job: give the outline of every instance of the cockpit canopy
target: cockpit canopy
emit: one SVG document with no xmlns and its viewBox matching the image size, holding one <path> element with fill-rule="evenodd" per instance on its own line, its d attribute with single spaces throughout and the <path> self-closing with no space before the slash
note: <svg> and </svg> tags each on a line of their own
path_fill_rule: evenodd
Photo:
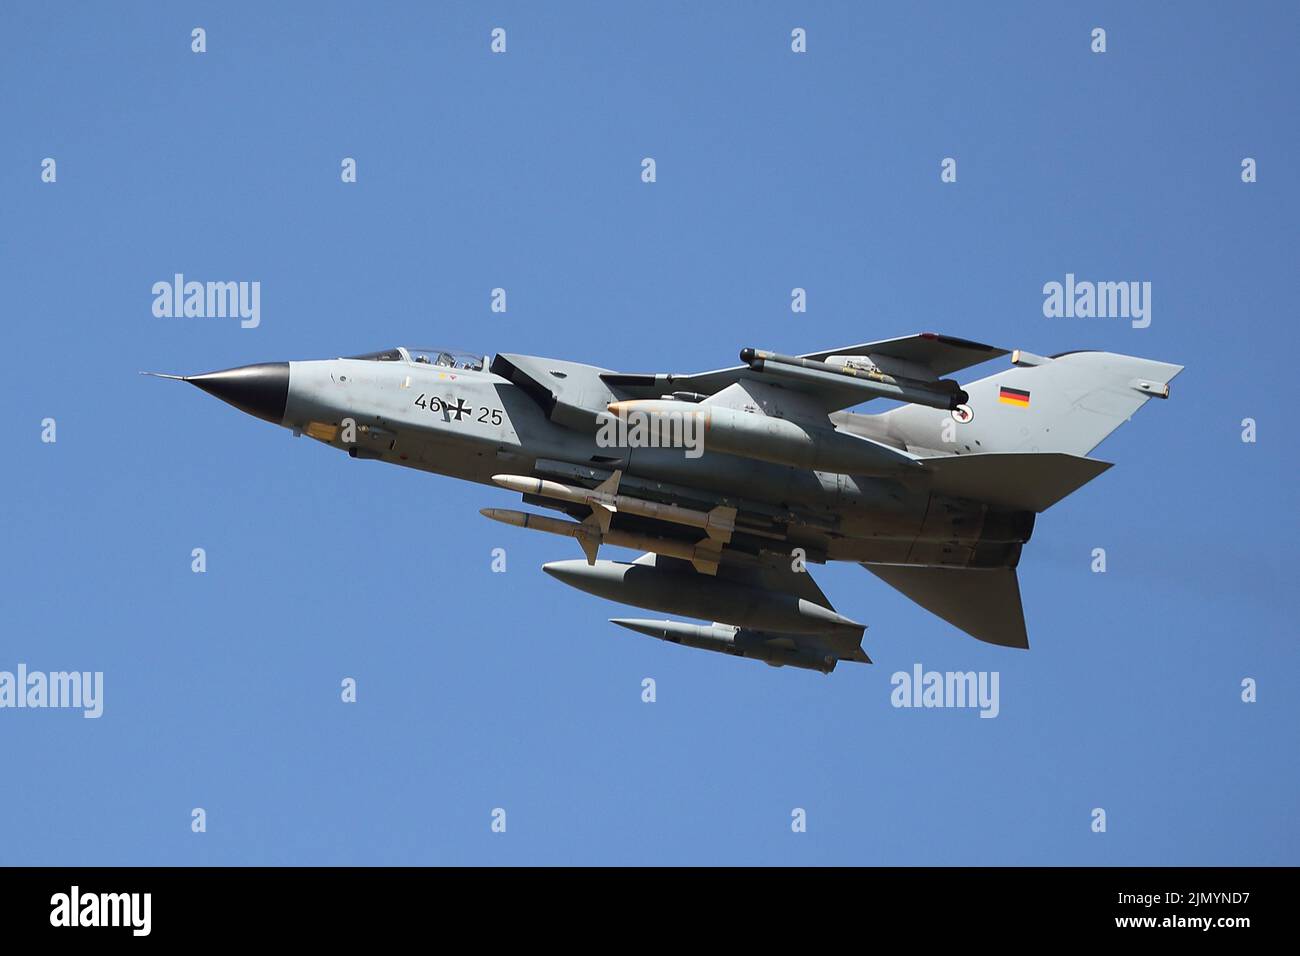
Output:
<svg viewBox="0 0 1300 956">
<path fill-rule="evenodd" d="M 399 347 L 387 350 L 346 357 L 355 360 L 390 362 L 403 362 L 464 370 L 481 371 L 487 366 L 487 356 L 454 349 L 405 347 Z"/>
</svg>

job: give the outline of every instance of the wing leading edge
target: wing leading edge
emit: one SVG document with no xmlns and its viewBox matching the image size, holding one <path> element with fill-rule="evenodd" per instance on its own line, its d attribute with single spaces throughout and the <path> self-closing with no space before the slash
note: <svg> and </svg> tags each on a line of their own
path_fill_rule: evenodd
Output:
<svg viewBox="0 0 1300 956">
<path fill-rule="evenodd" d="M 851 345 L 802 354 L 797 357 L 822 362 L 833 356 L 865 356 L 875 361 L 903 363 L 917 374 L 935 379 L 1007 354 L 1009 350 L 935 333 L 922 333 L 910 336 Z M 705 372 L 685 374 L 666 373 L 646 374 L 603 373 L 599 376 L 607 386 L 628 397 L 657 397 L 668 392 L 686 392 L 708 397 L 738 382 L 771 382 L 747 364 Z M 865 400 L 860 390 L 849 385 L 842 388 L 830 386 L 801 386 L 784 382 L 781 387 L 811 394 L 823 410 L 830 411 L 862 404 Z"/>
</svg>

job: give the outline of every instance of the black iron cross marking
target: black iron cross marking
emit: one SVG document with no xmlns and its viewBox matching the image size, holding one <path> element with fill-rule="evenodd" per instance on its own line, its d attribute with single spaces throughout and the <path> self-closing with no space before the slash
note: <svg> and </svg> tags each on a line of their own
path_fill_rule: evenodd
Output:
<svg viewBox="0 0 1300 956">
<path fill-rule="evenodd" d="M 443 403 L 449 414 L 454 415 L 456 421 L 460 421 L 464 415 L 472 413 L 472 407 L 465 404 L 462 398 L 457 398 L 454 406 Z"/>
</svg>

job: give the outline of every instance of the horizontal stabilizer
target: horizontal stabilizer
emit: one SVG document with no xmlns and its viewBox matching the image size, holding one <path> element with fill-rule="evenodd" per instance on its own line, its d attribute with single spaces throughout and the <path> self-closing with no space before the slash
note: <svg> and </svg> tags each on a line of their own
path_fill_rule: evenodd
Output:
<svg viewBox="0 0 1300 956">
<path fill-rule="evenodd" d="M 921 606 L 979 640 L 992 644 L 1023 649 L 1029 646 L 1016 570 L 1011 568 L 981 569 L 864 564 L 865 568 Z"/>
<path fill-rule="evenodd" d="M 924 459 L 923 464 L 934 476 L 931 488 L 933 492 L 980 501 L 999 508 L 1042 512 L 1111 467 L 1111 463 L 1062 453 L 1016 453 L 959 455 Z"/>
</svg>

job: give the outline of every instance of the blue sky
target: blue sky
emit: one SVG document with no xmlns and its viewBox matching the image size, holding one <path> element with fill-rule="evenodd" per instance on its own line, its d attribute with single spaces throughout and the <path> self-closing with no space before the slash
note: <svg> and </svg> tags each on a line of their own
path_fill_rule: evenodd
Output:
<svg viewBox="0 0 1300 956">
<path fill-rule="evenodd" d="M 7 313 L 0 668 L 104 671 L 104 713 L 0 710 L 0 864 L 544 864 L 1297 864 L 1296 454 L 1285 389 L 1297 344 L 1296 6 L 1289 4 L 492 4 L 13 3 L 0 8 L 0 267 Z M 513 506 L 508 492 L 349 459 L 138 369 L 191 372 L 424 343 L 565 357 L 627 371 L 691 371 L 731 364 L 743 345 L 797 352 L 925 330 L 1045 353 L 1098 347 L 1187 365 L 1168 403 L 1153 402 L 1095 453 L 1118 466 L 1041 517 L 1020 567 L 1032 650 L 1018 653 L 968 639 L 853 565 L 814 569 L 839 611 L 865 622 L 874 667 L 843 665 L 829 677 L 668 646 L 605 623 L 629 610 L 567 589 L 538 570 L 543 561 L 578 556 L 571 543 L 485 521 L 478 508 Z M 262 282 L 262 323 L 153 317 L 151 285 L 174 275 Z M 1001 715 L 890 707 L 890 674 L 924 667 L 1001 673 Z M 1152 282 L 1152 324 L 1043 317 L 1042 285 L 1065 277 Z M 490 289 L 508 289 L 508 313 L 489 312 Z M 489 53 L 489 31 L 507 29 L 507 54 Z M 807 28 L 808 53 L 790 52 L 791 28 Z M 508 573 L 490 573 L 492 548 L 507 548 Z M 358 183 L 339 182 L 344 156 L 358 160 Z M 344 676 L 358 680 L 357 704 L 339 702 Z M 942 158 L 957 158 L 958 182 L 939 182 Z M 790 312 L 793 287 L 808 289 L 808 313 Z M 190 573 L 192 548 L 206 548 L 208 573 Z M 1242 157 L 1258 160 L 1258 183 L 1241 182 Z M 1089 572 L 1094 547 L 1107 549 L 1108 573 Z M 1258 680 L 1258 703 L 1240 701 L 1242 678 Z M 507 809 L 507 833 L 490 833 L 492 808 Z M 207 833 L 190 832 L 191 808 L 207 810 Z M 207 53 L 190 52 L 193 27 L 207 29 Z M 1107 833 L 1090 832 L 1092 808 L 1107 810 Z M 1107 29 L 1107 53 L 1088 49 L 1095 26 Z M 790 832 L 793 807 L 807 810 L 807 833 Z M 43 158 L 57 159 L 57 183 L 40 182 Z M 641 703 L 642 678 L 657 680 L 657 703 Z M 639 181 L 645 156 L 656 158 L 658 182 Z M 1241 442 L 1244 417 L 1258 421 L 1258 442 Z M 40 442 L 45 417 L 57 419 L 57 443 Z"/>
</svg>

